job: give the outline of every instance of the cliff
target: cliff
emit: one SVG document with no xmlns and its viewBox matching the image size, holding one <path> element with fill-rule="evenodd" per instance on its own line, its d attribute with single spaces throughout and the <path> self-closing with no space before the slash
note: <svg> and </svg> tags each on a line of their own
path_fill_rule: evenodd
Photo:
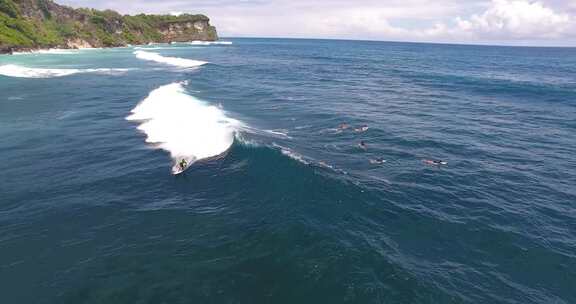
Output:
<svg viewBox="0 0 576 304">
<path fill-rule="evenodd" d="M 117 47 L 132 44 L 141 44 L 161 42 L 178 42 L 198 40 L 213 41 L 218 39 L 216 30 L 209 22 L 209 18 L 203 15 L 196 15 L 184 14 L 179 16 L 163 15 L 123 15 L 111 10 L 102 11 L 91 9 L 75 9 L 57 4 L 50 0 L 0 0 L 0 53 L 9 53 L 13 51 L 43 48 Z"/>
</svg>

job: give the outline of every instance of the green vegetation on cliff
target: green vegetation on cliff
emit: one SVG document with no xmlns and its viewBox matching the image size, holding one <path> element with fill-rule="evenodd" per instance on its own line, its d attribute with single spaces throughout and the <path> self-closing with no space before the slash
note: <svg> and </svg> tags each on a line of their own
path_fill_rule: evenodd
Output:
<svg viewBox="0 0 576 304">
<path fill-rule="evenodd" d="M 76 9 L 59 5 L 50 0 L 0 0 L 0 52 L 8 52 L 14 49 L 27 49 L 57 47 L 67 48 L 74 47 L 104 47 L 123 46 L 127 44 L 142 44 L 152 42 L 161 42 L 203 40 L 217 40 L 217 34 L 215 28 L 209 24 L 209 19 L 203 15 L 192 15 L 186 14 L 178 16 L 162 15 L 148 15 L 142 14 L 134 16 L 122 15 L 112 10 Z"/>
</svg>

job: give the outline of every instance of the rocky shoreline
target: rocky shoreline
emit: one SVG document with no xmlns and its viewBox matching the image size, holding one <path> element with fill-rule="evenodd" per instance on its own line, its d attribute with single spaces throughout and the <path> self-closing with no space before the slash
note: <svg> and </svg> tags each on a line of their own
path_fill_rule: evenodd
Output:
<svg viewBox="0 0 576 304">
<path fill-rule="evenodd" d="M 31 52 L 50 49 L 69 49 L 92 48 L 123 47 L 130 45 L 144 45 L 150 43 L 162 43 L 196 41 L 218 41 L 218 35 L 215 27 L 210 24 L 210 18 L 200 14 L 184 14 L 176 16 L 168 15 L 122 15 L 114 11 L 108 10 L 102 11 L 91 9 L 76 9 L 58 4 L 50 0 L 2 0 L 4 5 L 0 5 L 0 54 L 12 54 L 18 52 Z"/>
<path fill-rule="evenodd" d="M 59 46 L 47 48 L 0 48 L 0 55 L 7 55 L 28 54 L 32 54 L 45 52 L 58 51 L 78 50 L 87 49 L 110 49 L 117 48 L 138 47 L 142 47 L 152 45 L 170 44 L 172 43 L 156 42 L 151 42 L 147 44 L 140 44 L 132 45 L 130 44 L 118 46 L 105 46 L 101 47 L 83 46 L 72 46 L 74 47 L 66 46 Z M 192 43 L 196 41 L 207 42 L 214 42 L 219 43 L 216 41 L 209 41 L 196 40 L 192 41 L 178 41 L 184 43 Z M 220 42 L 223 44 L 231 44 L 231 42 Z"/>
</svg>

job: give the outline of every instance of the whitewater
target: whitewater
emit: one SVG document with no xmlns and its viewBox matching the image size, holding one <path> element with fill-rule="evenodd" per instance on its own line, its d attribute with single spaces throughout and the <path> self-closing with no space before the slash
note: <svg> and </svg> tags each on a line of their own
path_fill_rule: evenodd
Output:
<svg viewBox="0 0 576 304">
<path fill-rule="evenodd" d="M 67 69 L 45 68 L 36 68 L 28 67 L 12 64 L 0 65 L 0 75 L 11 77 L 24 78 L 47 78 L 60 77 L 84 73 L 90 73 L 110 75 L 125 73 L 131 69 L 109 68 L 85 69 Z"/>
<path fill-rule="evenodd" d="M 231 45 L 234 43 L 230 41 L 190 41 L 192 42 L 188 42 L 188 44 L 193 45 L 201 45 L 205 46 L 216 45 Z"/>
<path fill-rule="evenodd" d="M 127 120 L 140 122 L 138 129 L 147 135 L 146 142 L 169 152 L 175 163 L 182 159 L 192 162 L 221 155 L 227 151 L 233 143 L 235 134 L 243 124 L 239 121 L 231 118 L 220 108 L 209 104 L 187 93 L 185 88 L 186 82 L 175 82 L 158 88 L 154 90 L 132 110 Z"/>
<path fill-rule="evenodd" d="M 201 66 L 208 63 L 208 62 L 196 60 L 174 57 L 166 57 L 154 52 L 150 52 L 138 50 L 133 53 L 138 59 L 160 63 L 179 67 L 186 68 L 193 68 Z"/>
</svg>

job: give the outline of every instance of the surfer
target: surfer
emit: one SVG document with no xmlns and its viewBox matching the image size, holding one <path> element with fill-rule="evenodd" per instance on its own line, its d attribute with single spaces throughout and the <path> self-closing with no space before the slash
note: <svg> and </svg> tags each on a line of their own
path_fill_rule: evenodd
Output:
<svg viewBox="0 0 576 304">
<path fill-rule="evenodd" d="M 365 142 L 366 141 L 362 141 L 358 144 L 359 148 L 360 148 L 364 150 L 368 149 L 367 148 L 367 146 Z"/>
<path fill-rule="evenodd" d="M 426 159 L 422 161 L 425 163 L 425 164 L 438 166 L 443 165 L 447 165 L 448 163 L 449 162 L 438 160 L 430 160 Z"/>
<path fill-rule="evenodd" d="M 185 170 L 187 165 L 187 161 L 184 159 L 182 159 L 179 164 L 181 171 L 184 171 Z"/>
</svg>

